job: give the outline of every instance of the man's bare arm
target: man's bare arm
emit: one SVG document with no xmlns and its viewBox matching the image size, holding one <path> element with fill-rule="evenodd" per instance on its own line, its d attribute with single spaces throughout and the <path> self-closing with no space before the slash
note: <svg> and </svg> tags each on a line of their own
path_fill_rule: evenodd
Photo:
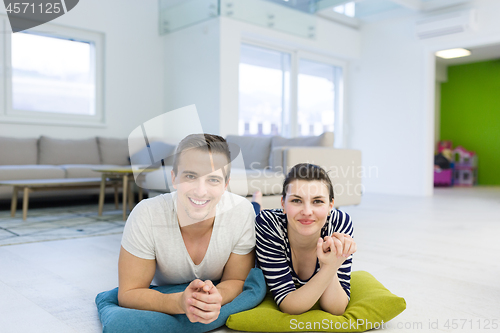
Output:
<svg viewBox="0 0 500 333">
<path fill-rule="evenodd" d="M 254 266 L 255 260 L 253 249 L 251 252 L 245 255 L 239 255 L 232 253 L 231 254 L 225 266 L 221 282 L 216 286 L 222 297 L 222 305 L 229 303 L 242 292 L 244 283 L 250 271 Z"/>
<path fill-rule="evenodd" d="M 180 314 L 185 312 L 181 305 L 182 293 L 164 294 L 149 288 L 154 276 L 156 268 L 156 261 L 139 258 L 133 255 L 121 247 L 119 259 L 119 283 L 118 300 L 120 306 L 134 309 L 155 311 L 170 314 Z"/>
</svg>

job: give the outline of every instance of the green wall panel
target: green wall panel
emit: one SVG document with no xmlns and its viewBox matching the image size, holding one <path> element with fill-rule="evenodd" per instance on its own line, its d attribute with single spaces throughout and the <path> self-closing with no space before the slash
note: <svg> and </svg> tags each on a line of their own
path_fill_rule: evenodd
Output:
<svg viewBox="0 0 500 333">
<path fill-rule="evenodd" d="M 478 156 L 478 184 L 483 185 L 500 185 L 500 60 L 494 60 L 469 64 L 448 66 L 448 82 L 441 83 L 441 107 L 440 140 L 452 140 L 454 147 L 460 145 L 469 150 L 475 151 Z"/>
</svg>

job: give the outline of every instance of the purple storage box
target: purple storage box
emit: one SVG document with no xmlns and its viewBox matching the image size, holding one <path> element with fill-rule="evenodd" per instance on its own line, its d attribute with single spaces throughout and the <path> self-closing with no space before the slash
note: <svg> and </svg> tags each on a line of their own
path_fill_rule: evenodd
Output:
<svg viewBox="0 0 500 333">
<path fill-rule="evenodd" d="M 453 174 L 453 169 L 435 169 L 434 172 L 434 186 L 452 186 Z"/>
</svg>

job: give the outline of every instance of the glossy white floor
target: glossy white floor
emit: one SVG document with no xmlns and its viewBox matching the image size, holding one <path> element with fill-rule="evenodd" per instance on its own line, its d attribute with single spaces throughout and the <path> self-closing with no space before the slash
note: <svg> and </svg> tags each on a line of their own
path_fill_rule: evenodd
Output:
<svg viewBox="0 0 500 333">
<path fill-rule="evenodd" d="M 354 258 L 353 270 L 365 270 L 370 272 L 392 292 L 406 299 L 407 309 L 387 325 L 384 332 L 428 331 L 461 332 L 496 331 L 492 319 L 499 325 L 500 301 L 500 188 L 483 188 L 468 188 L 438 189 L 433 197 L 411 197 L 369 194 L 364 196 L 361 206 L 344 208 L 353 218 L 358 251 Z M 100 332 L 101 327 L 94 304 L 95 295 L 101 291 L 117 287 L 117 260 L 121 235 L 112 235 L 0 247 L 0 333 L 19 332 Z M 221 332 L 232 331 L 222 327 Z"/>
</svg>

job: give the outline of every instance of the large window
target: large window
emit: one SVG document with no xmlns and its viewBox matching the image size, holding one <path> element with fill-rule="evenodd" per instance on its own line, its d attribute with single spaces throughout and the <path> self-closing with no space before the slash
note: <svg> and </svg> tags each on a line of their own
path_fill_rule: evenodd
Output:
<svg viewBox="0 0 500 333">
<path fill-rule="evenodd" d="M 288 137 L 319 135 L 327 131 L 333 132 L 338 126 L 335 121 L 341 119 L 342 103 L 342 93 L 341 89 L 342 73 L 342 66 L 319 56 L 306 54 L 299 52 L 280 50 L 253 45 L 243 44 L 241 48 L 239 83 L 239 135 L 280 135 Z"/>
<path fill-rule="evenodd" d="M 5 48 L 4 59 L 0 59 L 4 69 L 4 87 L 0 87 L 0 95 L 5 102 L 0 111 L 0 121 L 13 122 L 88 125 L 101 125 L 104 121 L 102 83 L 103 59 L 103 39 L 100 34 L 46 24 L 42 30 L 31 29 L 26 32 L 4 34 L 3 44 Z"/>
<path fill-rule="evenodd" d="M 260 48 L 248 45 L 242 45 L 239 73 L 239 135 L 274 135 L 282 133 L 284 122 L 283 117 L 288 113 L 289 101 L 290 59 L 290 54 L 282 52 Z"/>
<path fill-rule="evenodd" d="M 337 79 L 341 74 L 341 68 L 323 63 L 304 59 L 300 59 L 299 63 L 298 86 L 298 115 L 297 119 L 298 127 L 298 135 L 302 136 L 319 135 L 326 131 L 334 132 L 335 110 L 336 100 L 338 93 L 336 90 Z"/>
<path fill-rule="evenodd" d="M 12 34 L 11 41 L 12 83 L 12 109 L 19 110 L 87 115 L 95 115 L 95 67 L 93 63 L 94 46 L 90 43 L 24 33 Z"/>
</svg>

